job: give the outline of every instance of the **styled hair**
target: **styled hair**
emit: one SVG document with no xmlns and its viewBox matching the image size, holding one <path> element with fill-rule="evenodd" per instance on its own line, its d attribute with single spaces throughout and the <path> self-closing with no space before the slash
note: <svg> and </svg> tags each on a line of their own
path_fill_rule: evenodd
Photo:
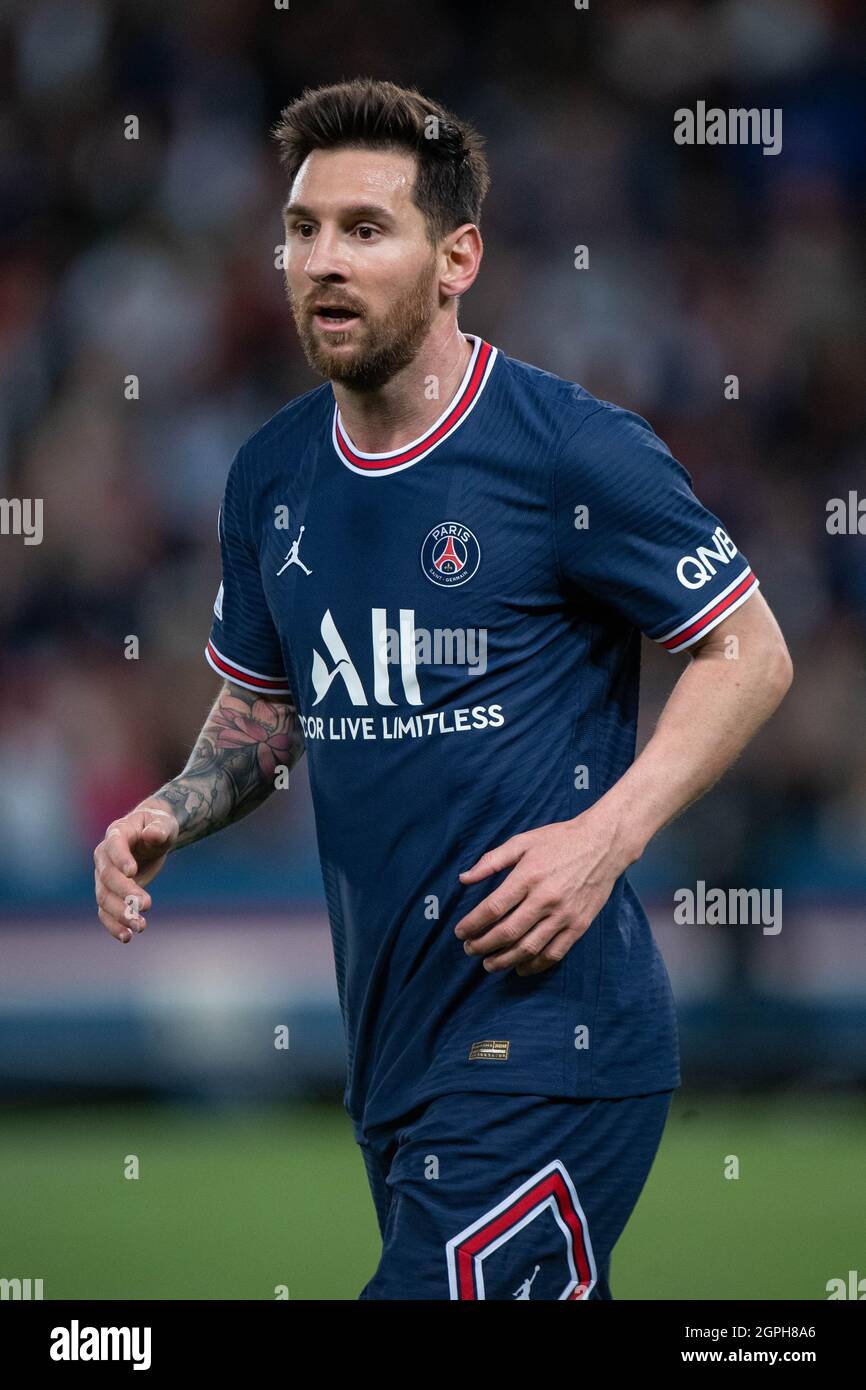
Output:
<svg viewBox="0 0 866 1390">
<path fill-rule="evenodd" d="M 413 190 L 413 201 L 425 218 L 428 238 L 433 245 L 460 225 L 480 222 L 481 206 L 490 182 L 482 135 L 444 107 L 412 89 L 367 77 L 307 90 L 281 112 L 281 117 L 271 132 L 278 145 L 280 161 L 292 183 L 305 158 L 315 149 L 372 148 L 409 151 L 417 156 L 417 174 Z"/>
</svg>

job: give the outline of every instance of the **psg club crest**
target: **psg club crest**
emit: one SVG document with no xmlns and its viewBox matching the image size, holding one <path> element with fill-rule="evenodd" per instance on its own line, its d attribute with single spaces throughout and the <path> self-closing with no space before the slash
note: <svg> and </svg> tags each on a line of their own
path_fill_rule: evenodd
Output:
<svg viewBox="0 0 866 1390">
<path fill-rule="evenodd" d="M 426 576 L 434 583 L 443 587 L 455 587 L 465 583 L 476 573 L 480 563 L 480 546 L 473 532 L 458 522 L 446 522 L 435 526 L 427 535 L 421 547 L 421 566 Z"/>
</svg>

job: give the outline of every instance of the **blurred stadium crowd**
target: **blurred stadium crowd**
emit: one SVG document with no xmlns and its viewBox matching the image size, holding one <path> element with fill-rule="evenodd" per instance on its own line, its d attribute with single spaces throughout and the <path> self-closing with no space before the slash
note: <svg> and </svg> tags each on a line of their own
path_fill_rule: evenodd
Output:
<svg viewBox="0 0 866 1390">
<path fill-rule="evenodd" d="M 1 0 L 0 57 L 6 101 L 0 119 L 0 495 L 45 499 L 42 545 L 3 536 L 0 596 L 0 906 L 85 903 L 92 890 L 91 852 L 108 821 L 181 769 L 216 687 L 202 656 L 219 576 L 216 518 L 226 471 L 240 443 L 289 398 L 319 384 L 299 350 L 275 260 L 285 186 L 266 133 L 284 105 L 307 87 L 365 73 L 417 86 L 474 122 L 486 137 L 493 181 L 481 226 L 487 248 L 479 281 L 460 307 L 463 328 L 646 416 L 691 473 L 699 496 L 721 516 L 756 571 L 793 649 L 796 682 L 783 708 L 720 787 L 659 839 L 639 872 L 649 889 L 695 880 L 783 886 L 788 894 L 866 895 L 866 536 L 827 534 L 826 502 L 866 486 L 866 333 L 863 220 L 866 166 L 863 8 L 843 0 L 760 0 L 543 6 L 439 3 L 426 10 L 422 45 L 415 8 L 398 3 L 273 4 L 210 0 L 176 6 L 149 0 Z M 301 772 L 295 789 L 232 831 L 219 851 L 192 850 L 182 883 L 203 900 L 224 891 L 286 902 L 318 894 L 313 825 Z M 715 106 L 777 106 L 784 111 L 783 151 L 674 145 L 673 111 L 700 98 Z M 680 666 L 647 644 L 643 723 L 648 728 Z M 724 399 L 724 378 L 738 375 L 739 400 Z M 589 269 L 574 269 L 575 246 L 589 247 Z M 124 657 L 129 635 L 140 639 L 138 659 Z M 128 116 L 138 117 L 138 139 L 125 139 Z"/>
</svg>

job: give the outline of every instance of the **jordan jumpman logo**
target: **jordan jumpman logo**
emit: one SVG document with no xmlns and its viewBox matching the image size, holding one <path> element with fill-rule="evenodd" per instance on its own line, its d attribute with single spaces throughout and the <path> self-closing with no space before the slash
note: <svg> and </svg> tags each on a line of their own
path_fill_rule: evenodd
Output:
<svg viewBox="0 0 866 1390">
<path fill-rule="evenodd" d="M 517 1290 L 513 1295 L 513 1299 L 521 1301 L 526 1301 L 530 1300 L 530 1292 L 531 1286 L 540 1269 L 540 1265 L 535 1265 L 532 1276 L 524 1280 Z"/>
<path fill-rule="evenodd" d="M 281 575 L 288 566 L 294 563 L 299 565 L 308 576 L 312 573 L 311 569 L 306 566 L 300 559 L 298 553 L 301 538 L 306 527 L 302 524 L 297 538 L 292 543 L 290 550 L 285 558 L 285 562 L 277 572 L 277 575 Z"/>
</svg>

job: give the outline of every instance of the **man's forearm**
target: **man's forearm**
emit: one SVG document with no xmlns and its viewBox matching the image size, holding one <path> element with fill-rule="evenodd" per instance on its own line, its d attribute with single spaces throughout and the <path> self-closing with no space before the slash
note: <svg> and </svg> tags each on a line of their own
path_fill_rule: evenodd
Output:
<svg viewBox="0 0 866 1390">
<path fill-rule="evenodd" d="M 184 770 L 140 804 L 139 808 L 169 809 L 179 824 L 176 849 L 212 834 L 250 813 L 274 791 L 279 768 L 292 769 L 304 752 L 303 737 L 294 704 L 284 697 L 274 700 L 226 683 L 217 697 Z"/>
<path fill-rule="evenodd" d="M 467 953 L 484 957 L 484 968 L 492 972 L 516 968 L 518 975 L 535 975 L 556 965 L 597 919 L 621 874 L 639 857 L 652 836 L 716 781 L 781 701 L 792 680 L 792 665 L 780 630 L 762 595 L 756 593 L 700 642 L 664 708 L 653 737 L 625 774 L 585 811 L 571 819 L 520 832 L 488 850 L 458 876 L 463 885 L 473 885 L 506 869 L 512 871 L 453 926 Z"/>
<path fill-rule="evenodd" d="M 791 683 L 791 670 L 785 649 L 766 648 L 730 661 L 721 645 L 711 645 L 696 653 L 669 697 L 651 739 L 625 774 L 592 808 L 593 813 L 608 820 L 612 839 L 620 844 L 624 865 L 638 859 L 653 836 L 708 790 L 719 779 L 777 707 Z"/>
</svg>

